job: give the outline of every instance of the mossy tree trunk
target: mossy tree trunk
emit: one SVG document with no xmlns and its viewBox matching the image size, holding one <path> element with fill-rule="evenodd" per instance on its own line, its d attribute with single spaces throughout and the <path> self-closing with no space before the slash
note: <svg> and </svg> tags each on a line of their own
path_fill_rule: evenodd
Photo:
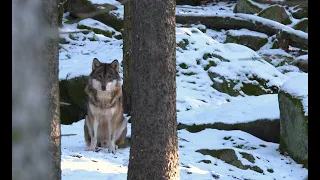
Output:
<svg viewBox="0 0 320 180">
<path fill-rule="evenodd" d="M 132 41 L 132 33 L 131 18 L 130 13 L 131 15 L 132 4 L 132 0 L 128 1 L 124 4 L 124 23 L 123 44 L 123 78 L 124 76 L 123 83 L 123 103 L 124 113 L 131 114 L 132 84 L 132 49 L 131 45 Z"/>
<path fill-rule="evenodd" d="M 130 155 L 128 169 L 128 180 L 145 180 L 149 179 L 158 180 L 175 180 L 179 179 L 179 167 L 178 152 L 177 129 L 176 102 L 176 57 L 175 18 L 175 6 L 176 4 L 174 0 L 133 0 L 132 9 L 130 14 L 132 19 L 132 54 L 133 63 L 132 68 L 132 108 L 132 127 Z"/>
<path fill-rule="evenodd" d="M 42 0 L 43 12 L 45 22 L 50 28 L 48 32 L 49 33 L 45 40 L 45 44 L 43 54 L 43 59 L 46 64 L 46 76 L 45 74 L 47 84 L 46 88 L 48 101 L 50 126 L 49 133 L 50 131 L 50 144 L 49 149 L 52 160 L 52 162 L 49 179 L 52 180 L 61 180 L 61 156 L 60 117 L 59 89 L 58 68 L 59 61 L 58 42 L 58 5 L 57 0 Z"/>
</svg>

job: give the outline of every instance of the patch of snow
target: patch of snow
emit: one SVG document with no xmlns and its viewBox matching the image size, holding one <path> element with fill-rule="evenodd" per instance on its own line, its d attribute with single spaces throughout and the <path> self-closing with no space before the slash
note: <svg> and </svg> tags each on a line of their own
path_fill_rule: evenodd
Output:
<svg viewBox="0 0 320 180">
<path fill-rule="evenodd" d="M 308 73 L 291 73 L 290 76 L 291 78 L 287 81 L 281 86 L 281 90 L 287 93 L 288 93 L 294 97 L 301 99 L 305 114 L 305 116 L 308 116 Z"/>
<path fill-rule="evenodd" d="M 225 103 L 219 106 L 214 107 L 210 106 L 199 108 L 192 110 L 184 112 L 178 112 L 178 122 L 184 124 L 190 125 L 195 124 L 199 125 L 202 124 L 212 124 L 220 122 L 227 124 L 245 123 L 258 120 L 268 119 L 272 120 L 279 119 L 280 115 L 278 104 L 278 94 L 268 94 L 266 95 L 254 96 L 250 96 L 238 98 L 232 98 L 231 102 Z"/>
<path fill-rule="evenodd" d="M 297 60 L 303 60 L 308 61 L 308 54 L 304 55 L 302 55 L 298 57 L 297 56 Z"/>
<path fill-rule="evenodd" d="M 243 35 L 252 36 L 264 38 L 268 38 L 268 36 L 266 34 L 254 31 L 253 31 L 246 29 L 242 28 L 244 29 L 234 30 L 229 30 L 226 32 L 233 36 L 241 36 Z"/>
</svg>

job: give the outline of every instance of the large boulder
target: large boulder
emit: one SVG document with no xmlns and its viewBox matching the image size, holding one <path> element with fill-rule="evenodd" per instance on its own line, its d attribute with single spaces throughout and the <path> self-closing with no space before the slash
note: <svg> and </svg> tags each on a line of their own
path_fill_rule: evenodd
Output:
<svg viewBox="0 0 320 180">
<path fill-rule="evenodd" d="M 123 28 L 123 20 L 118 18 L 118 17 L 113 14 L 109 13 L 109 11 L 118 9 L 116 8 L 118 7 L 109 4 L 97 5 L 92 4 L 90 1 L 86 0 L 69 0 L 67 1 L 68 5 L 68 11 L 70 12 L 70 16 L 74 18 L 84 19 L 89 17 L 92 18 L 112 27 L 118 31 Z M 105 8 L 100 8 L 102 6 Z"/>
<path fill-rule="evenodd" d="M 253 14 L 260 12 L 262 9 L 259 5 L 259 4 L 250 0 L 238 0 L 236 5 L 234 9 L 235 14 L 236 13 L 240 13 Z"/>
<path fill-rule="evenodd" d="M 293 8 L 291 11 L 292 16 L 297 19 L 308 18 L 308 3 L 304 3 L 304 4 L 299 5 Z"/>
<path fill-rule="evenodd" d="M 86 76 L 80 76 L 70 79 L 64 79 L 59 81 L 60 95 L 60 112 L 61 124 L 71 124 L 85 118 L 86 113 L 87 109 L 86 105 L 87 101 L 87 95 L 86 95 L 84 90 L 86 85 L 88 81 L 88 77 Z"/>
<path fill-rule="evenodd" d="M 245 29 L 242 29 L 238 30 L 228 30 L 226 34 L 226 39 L 225 43 L 235 43 L 243 45 L 248 47 L 256 51 L 258 50 L 268 42 L 268 36 L 265 34 Z"/>
<path fill-rule="evenodd" d="M 308 165 L 308 74 L 304 73 L 294 73 L 290 79 L 282 85 L 278 97 L 279 101 L 280 115 L 280 151 L 288 153 L 288 155 L 298 163 L 303 164 L 307 169 Z"/>
<path fill-rule="evenodd" d="M 267 19 L 273 20 L 286 25 L 289 24 L 293 23 L 292 22 L 289 15 L 287 14 L 286 10 L 283 6 L 277 5 L 273 5 L 265 9 L 260 12 L 259 12 L 258 16 L 263 17 Z"/>
<path fill-rule="evenodd" d="M 301 20 L 300 21 L 292 27 L 294 28 L 294 29 L 303 31 L 307 33 L 308 33 L 308 18 L 306 18 Z"/>
</svg>

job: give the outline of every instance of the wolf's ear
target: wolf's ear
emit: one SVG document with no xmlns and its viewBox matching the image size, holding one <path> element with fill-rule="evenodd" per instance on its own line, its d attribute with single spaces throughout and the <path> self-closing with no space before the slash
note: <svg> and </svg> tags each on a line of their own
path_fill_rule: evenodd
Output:
<svg viewBox="0 0 320 180">
<path fill-rule="evenodd" d="M 117 59 L 116 59 L 110 64 L 112 68 L 116 70 L 116 72 L 119 72 L 119 63 Z"/>
<path fill-rule="evenodd" d="M 96 58 L 94 58 L 92 64 L 92 70 L 94 70 L 99 67 L 101 66 L 101 62 Z"/>
</svg>

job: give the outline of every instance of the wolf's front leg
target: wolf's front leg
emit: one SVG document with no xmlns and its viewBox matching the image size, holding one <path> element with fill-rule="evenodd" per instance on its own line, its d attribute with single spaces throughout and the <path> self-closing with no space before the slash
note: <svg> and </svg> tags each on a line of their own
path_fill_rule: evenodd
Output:
<svg viewBox="0 0 320 180">
<path fill-rule="evenodd" d="M 91 138 L 91 142 L 89 147 L 88 147 L 87 151 L 95 151 L 97 144 L 98 129 L 99 123 L 97 119 L 94 119 L 93 128 L 93 137 Z"/>
<path fill-rule="evenodd" d="M 118 147 L 115 143 L 115 130 L 109 125 L 108 127 L 109 131 L 108 136 L 109 134 L 108 139 L 108 147 L 109 145 L 108 150 L 108 151 L 114 154 L 115 154 L 115 152 L 118 148 Z"/>
</svg>

